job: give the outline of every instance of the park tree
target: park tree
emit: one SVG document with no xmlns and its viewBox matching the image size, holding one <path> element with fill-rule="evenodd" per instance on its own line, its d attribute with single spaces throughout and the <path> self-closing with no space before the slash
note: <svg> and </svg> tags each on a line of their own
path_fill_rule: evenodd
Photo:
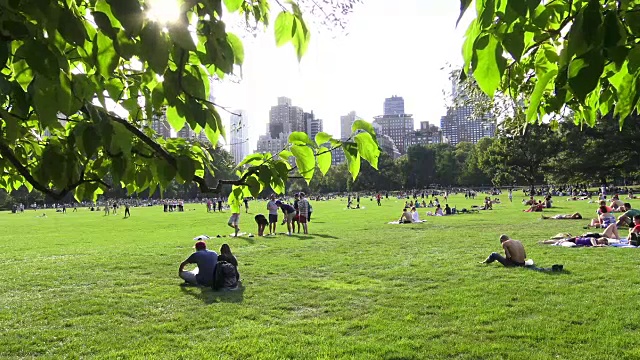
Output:
<svg viewBox="0 0 640 360">
<path fill-rule="evenodd" d="M 232 185 L 232 201 L 259 193 L 268 187 L 282 194 L 289 176 L 303 177 L 308 183 L 316 171 L 327 173 L 331 163 L 331 149 L 341 148 L 345 152 L 352 178 L 357 176 L 362 158 L 376 168 L 379 154 L 375 133 L 370 123 L 360 120 L 353 123 L 353 136 L 344 142 L 324 133 L 311 140 L 305 133 L 293 133 L 282 152 L 274 154 L 254 154 L 245 158 L 234 179 L 218 179 L 216 183 L 208 183 L 206 173 L 215 174 L 212 155 L 199 144 L 184 140 L 158 137 L 150 126 L 155 118 L 165 113 L 174 131 L 188 126 L 197 133 L 203 132 L 213 145 L 225 134 L 219 111 L 226 110 L 211 100 L 211 79 L 220 79 L 237 74 L 244 61 L 244 49 L 240 36 L 228 30 L 226 19 L 244 19 L 247 25 L 260 31 L 270 25 L 271 9 L 269 0 L 179 0 L 171 21 L 153 16 L 161 2 L 150 0 L 0 0 L 0 188 L 10 191 L 25 186 L 59 200 L 72 193 L 77 200 L 94 199 L 110 187 L 124 187 L 130 194 L 167 188 L 174 180 L 182 184 L 195 182 L 202 193 L 219 192 L 224 185 Z M 347 13 L 356 1 L 301 1 L 301 5 L 293 1 L 277 3 L 278 14 L 273 25 L 276 45 L 292 44 L 298 59 L 304 55 L 311 37 L 301 6 Z M 113 182 L 104 181 L 108 173 Z"/>
<path fill-rule="evenodd" d="M 487 174 L 491 174 L 495 186 L 512 186 L 514 182 L 526 184 L 532 189 L 535 185 L 544 183 L 546 174 L 550 171 L 549 166 L 553 157 L 558 152 L 559 141 L 558 134 L 552 130 L 548 124 L 542 124 L 538 126 L 528 126 L 523 133 L 513 133 L 502 130 L 488 148 L 481 161 L 481 167 Z"/>
<path fill-rule="evenodd" d="M 475 17 L 468 27 L 463 48 L 464 66 L 460 78 L 465 79 L 471 74 L 484 93 L 493 98 L 497 95 L 510 97 L 514 103 L 523 105 L 524 115 L 513 118 L 517 121 L 511 125 L 521 126 L 525 123 L 550 122 L 555 128 L 564 116 L 571 113 L 576 124 L 594 126 L 599 118 L 609 115 L 606 119 L 622 124 L 639 108 L 640 84 L 637 80 L 640 73 L 640 0 L 460 0 L 461 16 L 471 7 L 475 9 Z"/>
</svg>

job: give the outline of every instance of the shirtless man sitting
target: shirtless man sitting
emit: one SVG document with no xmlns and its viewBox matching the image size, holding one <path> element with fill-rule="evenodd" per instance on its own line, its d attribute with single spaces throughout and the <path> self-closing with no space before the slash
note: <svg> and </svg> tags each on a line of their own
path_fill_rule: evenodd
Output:
<svg viewBox="0 0 640 360">
<path fill-rule="evenodd" d="M 524 247 L 520 241 L 511 239 L 506 235 L 501 235 L 499 239 L 505 252 L 505 258 L 496 252 L 493 252 L 486 260 L 480 263 L 489 264 L 495 261 L 499 262 L 506 267 L 525 266 L 525 262 L 526 254 Z"/>
</svg>

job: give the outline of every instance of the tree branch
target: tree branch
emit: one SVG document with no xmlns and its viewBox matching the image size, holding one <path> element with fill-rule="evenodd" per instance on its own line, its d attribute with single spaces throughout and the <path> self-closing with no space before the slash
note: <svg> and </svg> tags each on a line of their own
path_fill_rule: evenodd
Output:
<svg viewBox="0 0 640 360">
<path fill-rule="evenodd" d="M 41 184 L 32 176 L 30 172 L 17 158 L 8 145 L 1 141 L 0 142 L 0 155 L 8 160 L 14 167 L 23 178 L 27 181 L 36 189 L 47 195 L 48 195 L 57 200 L 65 195 L 60 196 L 52 190 Z"/>
</svg>

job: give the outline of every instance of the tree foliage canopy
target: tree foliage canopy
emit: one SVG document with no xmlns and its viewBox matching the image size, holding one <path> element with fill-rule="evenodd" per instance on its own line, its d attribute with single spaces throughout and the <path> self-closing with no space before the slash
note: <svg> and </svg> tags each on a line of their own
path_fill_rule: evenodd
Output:
<svg viewBox="0 0 640 360">
<path fill-rule="evenodd" d="M 111 185 L 102 180 L 109 173 L 115 186 L 125 187 L 130 194 L 167 187 L 173 179 L 181 183 L 196 182 L 203 192 L 215 191 L 225 184 L 234 185 L 234 198 L 255 195 L 268 186 L 281 193 L 289 176 L 295 169 L 309 182 L 317 166 L 323 172 L 327 172 L 331 157 L 328 147 L 342 147 L 353 164 L 352 175 L 357 176 L 357 164 L 363 158 L 375 166 L 379 153 L 375 135 L 370 125 L 364 122 L 354 124 L 354 137 L 349 141 L 342 142 L 327 134 L 311 140 L 303 133 L 293 133 L 287 147 L 281 154 L 255 154 L 246 158 L 236 180 L 220 180 L 215 187 L 206 181 L 205 172 L 214 173 L 211 155 L 198 144 L 182 139 L 160 138 L 150 126 L 154 119 L 164 113 L 175 132 L 188 125 L 198 134 L 202 132 L 214 146 L 224 134 L 219 108 L 211 99 L 211 78 L 221 79 L 235 72 L 243 64 L 245 53 L 239 36 L 228 31 L 223 20 L 232 13 L 243 15 L 247 22 L 265 27 L 269 24 L 271 8 L 269 0 L 182 0 L 174 21 L 163 23 L 147 16 L 154 3 L 150 0 L 0 0 L 0 188 L 10 191 L 23 185 L 59 199 L 72 192 L 78 200 L 93 199 Z M 285 5 L 278 3 L 278 15 L 273 25 L 276 45 L 292 44 L 299 59 L 305 54 L 311 35 L 297 2 L 289 1 Z M 296 167 L 288 164 L 291 156 L 295 157 Z"/>
<path fill-rule="evenodd" d="M 474 3 L 476 14 L 466 33 L 466 39 L 462 49 L 464 60 L 463 78 L 472 73 L 480 88 L 492 98 L 498 90 L 526 108 L 521 119 L 533 124 L 550 118 L 552 127 L 557 128 L 557 118 L 569 112 L 573 113 L 575 123 L 594 126 L 597 119 L 610 114 L 621 124 L 640 107 L 640 43 L 640 0 L 460 0 L 461 17 Z"/>
</svg>

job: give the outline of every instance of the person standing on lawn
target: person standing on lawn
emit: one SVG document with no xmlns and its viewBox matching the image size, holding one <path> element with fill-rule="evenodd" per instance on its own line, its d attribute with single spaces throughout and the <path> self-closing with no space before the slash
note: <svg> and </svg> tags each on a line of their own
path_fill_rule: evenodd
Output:
<svg viewBox="0 0 640 360">
<path fill-rule="evenodd" d="M 276 203 L 276 198 L 274 194 L 270 195 L 270 200 L 267 205 L 267 209 L 269 213 L 269 234 L 276 234 L 276 230 L 278 218 L 278 211 L 279 207 Z"/>
<path fill-rule="evenodd" d="M 300 199 L 298 205 L 299 215 L 299 224 L 302 224 L 304 234 L 308 234 L 308 225 L 309 207 L 310 205 L 308 201 L 305 196 L 305 192 L 301 192 L 300 195 Z"/>
<path fill-rule="evenodd" d="M 281 201 L 277 201 L 276 203 L 280 208 L 282 211 L 284 215 L 284 219 L 287 224 L 288 234 L 290 237 L 292 234 L 292 224 L 293 220 L 296 215 L 296 211 L 293 206 L 286 204 L 282 203 Z"/>
<path fill-rule="evenodd" d="M 525 262 L 526 254 L 524 247 L 520 241 L 511 239 L 506 235 L 501 235 L 499 239 L 505 252 L 505 258 L 496 252 L 493 252 L 486 260 L 481 263 L 485 264 L 489 264 L 495 261 L 500 262 L 503 266 L 508 267 L 525 266 Z"/>
</svg>

